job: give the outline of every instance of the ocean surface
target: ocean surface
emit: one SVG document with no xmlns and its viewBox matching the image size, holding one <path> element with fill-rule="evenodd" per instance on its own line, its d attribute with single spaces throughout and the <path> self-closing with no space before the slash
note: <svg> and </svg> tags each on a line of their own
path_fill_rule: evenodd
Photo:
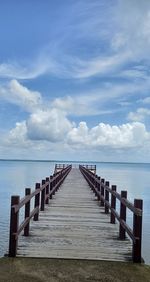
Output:
<svg viewBox="0 0 150 282">
<path fill-rule="evenodd" d="M 10 206 L 10 201 L 11 195 L 19 195 L 23 198 L 25 188 L 30 188 L 34 189 L 35 182 L 39 182 L 52 174 L 54 169 L 55 162 L 51 161 L 30 161 L 0 160 L 0 256 L 2 256 L 7 252 L 8 246 L 9 228 Z M 97 167 L 97 174 L 102 177 L 109 181 L 111 185 L 113 184 L 117 185 L 117 189 L 120 193 L 121 190 L 128 190 L 128 198 L 132 203 L 134 200 L 134 198 L 139 198 L 143 199 L 144 203 L 143 222 L 143 233 L 142 254 L 144 259 L 147 264 L 150 264 L 150 164 L 124 163 L 106 163 L 99 162 L 95 163 Z M 130 211 L 128 214 L 128 223 L 132 226 L 132 214 Z M 78 164 L 73 163 L 74 166 Z"/>
</svg>

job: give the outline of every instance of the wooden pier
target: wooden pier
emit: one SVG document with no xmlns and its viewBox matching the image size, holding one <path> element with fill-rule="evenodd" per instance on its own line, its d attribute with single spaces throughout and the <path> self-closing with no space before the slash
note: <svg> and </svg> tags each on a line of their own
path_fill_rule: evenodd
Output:
<svg viewBox="0 0 150 282">
<path fill-rule="evenodd" d="M 24 200 L 26 214 L 24 221 L 20 227 L 18 220 L 19 215 L 15 218 L 17 226 L 14 233 L 13 229 L 14 226 L 13 217 L 11 218 L 9 256 L 53 258 L 89 259 L 103 260 L 124 261 L 132 260 L 136 262 L 141 262 L 141 249 L 139 253 L 139 247 L 141 248 L 141 237 L 136 246 L 137 234 L 134 241 L 135 230 L 131 231 L 125 223 L 126 219 L 124 215 L 125 209 L 122 203 L 123 208 L 120 213 L 120 221 L 121 225 L 115 222 L 115 215 L 117 219 L 117 213 L 115 210 L 115 198 L 112 193 L 111 204 L 109 204 L 108 191 L 105 192 L 102 183 L 104 184 L 104 180 L 100 180 L 88 167 L 84 166 L 77 168 L 71 168 L 71 166 L 58 166 L 58 172 L 55 167 L 55 174 L 45 181 L 42 181 L 42 185 L 36 184 L 36 190 L 20 201 L 17 205 L 12 202 L 11 214 L 16 214 L 14 210 L 18 211 L 23 205 Z M 141 220 L 141 210 L 134 207 L 130 204 L 130 208 L 134 209 L 134 212 L 139 214 L 135 217 Z M 34 209 L 30 214 L 29 201 L 35 196 Z M 126 232 L 134 238 L 132 238 L 133 244 L 125 234 Z M 111 191 L 118 194 L 112 186 Z M 108 183 L 107 181 L 106 188 L 110 189 Z M 44 196 L 41 195 L 45 188 Z M 113 209 L 116 213 L 112 214 Z M 112 211 L 109 215 L 109 209 Z M 106 195 L 104 198 L 104 191 Z M 14 248 L 14 241 L 16 244 Z"/>
</svg>

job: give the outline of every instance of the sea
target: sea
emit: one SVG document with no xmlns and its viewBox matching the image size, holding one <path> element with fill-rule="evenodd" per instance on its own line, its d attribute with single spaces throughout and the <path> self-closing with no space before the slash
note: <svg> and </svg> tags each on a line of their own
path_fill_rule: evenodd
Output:
<svg viewBox="0 0 150 282">
<path fill-rule="evenodd" d="M 40 161 L 14 160 L 0 160 L 0 256 L 2 257 L 8 252 L 9 232 L 10 206 L 11 195 L 20 195 L 22 198 L 24 195 L 25 188 L 30 188 L 34 190 L 35 184 L 37 182 L 41 182 L 41 180 L 53 174 L 54 170 L 55 163 L 71 163 L 75 166 L 78 166 L 79 163 L 86 163 L 84 162 Z M 85 164 L 92 164 L 96 164 L 97 174 L 106 180 L 110 182 L 110 185 L 117 185 L 117 191 L 119 192 L 122 190 L 127 190 L 128 195 L 128 199 L 132 202 L 134 202 L 134 199 L 143 199 L 143 222 L 142 245 L 142 255 L 144 259 L 145 263 L 150 265 L 150 163 L 126 163 L 104 162 L 88 162 Z M 131 211 L 127 213 L 128 220 L 128 224 L 132 227 L 132 219 L 133 215 Z M 119 202 L 116 207 L 119 208 Z"/>
</svg>

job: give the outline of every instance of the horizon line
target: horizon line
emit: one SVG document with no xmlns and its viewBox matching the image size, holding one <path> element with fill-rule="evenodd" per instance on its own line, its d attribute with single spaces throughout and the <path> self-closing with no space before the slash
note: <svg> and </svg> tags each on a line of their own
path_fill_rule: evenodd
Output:
<svg viewBox="0 0 150 282">
<path fill-rule="evenodd" d="M 41 159 L 22 159 L 14 158 L 16 159 L 10 158 L 0 158 L 0 161 L 17 161 L 34 162 L 60 162 L 60 163 L 64 162 L 67 163 L 65 162 L 72 163 L 116 163 L 120 164 L 118 163 L 127 164 L 150 164 L 150 162 L 137 162 L 121 161 L 90 161 L 86 160 L 86 161 L 81 160 L 75 161 L 77 160 L 60 160 L 56 159 L 58 160 L 53 159 L 55 160 Z"/>
</svg>

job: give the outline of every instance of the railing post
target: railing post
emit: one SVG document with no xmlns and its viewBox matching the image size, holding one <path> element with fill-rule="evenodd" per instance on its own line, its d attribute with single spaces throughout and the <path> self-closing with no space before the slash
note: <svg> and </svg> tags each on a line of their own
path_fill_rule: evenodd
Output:
<svg viewBox="0 0 150 282">
<path fill-rule="evenodd" d="M 29 217 L 30 215 L 30 199 L 25 205 L 25 219 Z M 24 236 L 29 236 L 29 224 L 31 223 L 27 222 L 29 223 L 25 226 L 24 231 Z M 26 188 L 25 191 L 25 196 L 27 196 L 31 194 L 31 189 L 30 188 Z"/>
<path fill-rule="evenodd" d="M 56 185 L 57 184 L 56 180 L 57 182 L 56 178 L 56 174 L 54 174 L 53 189 L 54 187 L 53 195 L 55 195 L 56 189 Z"/>
<path fill-rule="evenodd" d="M 98 176 L 97 175 L 93 175 L 94 183 L 94 191 L 92 191 L 96 194 L 94 195 L 97 196 L 97 178 Z"/>
<path fill-rule="evenodd" d="M 126 222 L 126 207 L 120 200 L 120 219 Z M 126 234 L 125 230 L 122 226 L 120 222 L 119 229 L 119 239 L 124 240 L 125 238 L 125 234 Z M 125 198 L 126 200 L 127 196 L 127 191 L 121 191 L 121 198 Z"/>
<path fill-rule="evenodd" d="M 47 195 L 46 202 L 44 203 L 49 204 L 49 196 L 48 198 L 49 192 L 49 185 L 50 187 L 49 182 L 49 177 L 46 177 L 46 184 L 47 182 L 46 189 L 46 197 Z"/>
<path fill-rule="evenodd" d="M 56 180 L 55 176 L 56 178 L 56 173 L 54 173 L 53 176 L 54 177 L 53 184 L 53 189 L 56 185 Z M 53 193 L 54 195 L 55 193 L 55 188 Z"/>
<path fill-rule="evenodd" d="M 44 187 L 41 193 L 41 211 L 44 211 L 45 205 L 45 187 Z M 44 183 L 47 181 L 43 180 L 42 181 L 42 186 L 46 184 Z"/>
<path fill-rule="evenodd" d="M 50 193 L 52 191 L 53 187 L 53 176 L 51 174 L 50 179 Z M 52 193 L 50 196 L 50 199 L 52 199 Z"/>
<path fill-rule="evenodd" d="M 104 197 L 104 191 L 105 179 L 103 177 L 101 180 L 101 196 Z M 104 202 L 101 198 L 101 204 L 99 205 L 104 206 Z"/>
<path fill-rule="evenodd" d="M 142 235 L 142 216 L 139 216 L 134 213 L 133 216 L 133 233 L 135 237 L 135 242 L 133 242 L 133 252 L 132 256 L 133 258 L 133 262 L 138 262 L 139 264 L 142 260 L 141 251 Z M 134 202 L 134 207 L 139 209 L 142 210 L 143 210 L 143 201 L 140 199 L 135 199 Z"/>
<path fill-rule="evenodd" d="M 15 257 L 17 252 L 17 247 L 18 239 L 16 239 L 16 234 L 18 230 L 19 218 L 19 209 L 16 213 L 15 210 L 15 209 L 14 205 L 18 205 L 20 200 L 20 197 L 18 196 L 12 196 L 11 199 L 11 207 L 10 224 L 10 228 L 9 245 L 9 256 L 11 257 Z"/>
<path fill-rule="evenodd" d="M 39 192 L 36 196 L 35 194 L 35 199 L 34 208 L 39 207 L 40 203 L 40 190 Z M 39 217 L 39 210 L 34 216 L 34 221 L 38 221 Z M 36 191 L 38 189 L 40 189 L 40 183 L 36 183 L 35 186 Z"/>
<path fill-rule="evenodd" d="M 60 186 L 62 184 L 63 180 L 63 172 L 61 170 L 60 177 Z"/>
<path fill-rule="evenodd" d="M 98 193 L 98 201 L 100 201 L 100 195 L 99 197 L 100 191 L 100 179 L 101 179 L 98 175 L 98 183 L 97 187 Z"/>
<path fill-rule="evenodd" d="M 105 201 L 109 202 L 109 191 L 107 191 L 106 186 L 109 188 L 109 181 L 106 181 L 105 186 Z M 107 203 L 105 203 L 105 213 L 108 214 L 109 212 L 109 206 L 108 208 Z"/>
<path fill-rule="evenodd" d="M 111 208 L 115 210 L 116 210 L 116 199 L 115 195 L 111 194 Z M 115 217 L 113 213 L 111 211 L 110 219 L 110 223 L 115 224 Z M 112 185 L 112 191 L 116 192 L 116 185 Z"/>
</svg>

